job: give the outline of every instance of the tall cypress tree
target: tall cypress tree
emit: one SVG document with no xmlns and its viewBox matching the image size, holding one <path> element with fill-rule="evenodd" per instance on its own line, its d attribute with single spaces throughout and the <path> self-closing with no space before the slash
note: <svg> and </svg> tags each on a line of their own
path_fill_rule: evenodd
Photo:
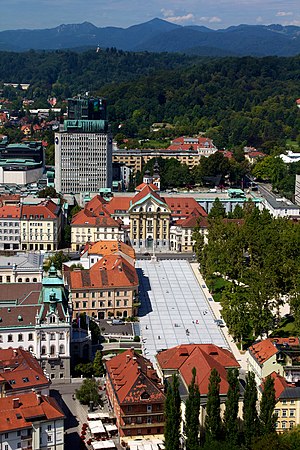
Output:
<svg viewBox="0 0 300 450">
<path fill-rule="evenodd" d="M 274 410 L 276 403 L 275 391 L 274 384 L 274 379 L 269 375 L 265 380 L 263 386 L 263 390 L 262 397 L 260 403 L 260 416 L 259 416 L 261 428 L 261 434 L 266 435 L 275 432 L 276 420 L 276 415 L 274 414 Z"/>
<path fill-rule="evenodd" d="M 168 384 L 165 405 L 165 426 L 164 430 L 165 450 L 179 450 L 180 442 L 180 435 L 181 413 L 181 401 L 179 391 L 179 381 L 177 375 L 173 375 L 171 384 Z"/>
<path fill-rule="evenodd" d="M 245 440 L 246 446 L 249 447 L 254 437 L 258 435 L 259 429 L 259 423 L 257 411 L 257 386 L 255 380 L 255 376 L 253 372 L 248 372 L 246 379 L 246 386 L 244 394 L 243 413 L 244 436 Z"/>
<path fill-rule="evenodd" d="M 199 437 L 200 425 L 199 421 L 200 403 L 200 395 L 199 388 L 195 381 L 196 377 L 196 370 L 194 367 L 192 370 L 192 380 L 189 386 L 189 395 L 186 402 L 185 419 L 186 448 L 188 450 L 199 450 Z"/>
<path fill-rule="evenodd" d="M 238 406 L 239 398 L 240 394 L 239 373 L 238 369 L 234 368 L 229 370 L 227 374 L 227 379 L 229 386 L 227 396 L 225 413 L 224 414 L 224 425 L 226 436 L 226 441 L 232 445 L 236 445 L 238 440 Z"/>
<path fill-rule="evenodd" d="M 220 414 L 220 398 L 219 394 L 220 390 L 220 384 L 221 380 L 218 371 L 214 368 L 213 368 L 210 375 L 209 382 L 207 402 L 206 410 L 205 423 L 206 439 L 209 441 L 214 441 L 219 440 L 221 434 L 222 426 Z"/>
</svg>

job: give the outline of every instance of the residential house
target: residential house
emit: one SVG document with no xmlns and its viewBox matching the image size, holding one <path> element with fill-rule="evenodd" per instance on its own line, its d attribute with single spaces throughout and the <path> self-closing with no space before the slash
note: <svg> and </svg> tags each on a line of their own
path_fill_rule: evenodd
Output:
<svg viewBox="0 0 300 450">
<path fill-rule="evenodd" d="M 28 351 L 21 348 L 13 348 L 11 347 L 7 349 L 0 349 L 0 397 L 12 396 L 16 397 L 21 394 L 34 391 L 41 394 L 49 395 L 49 388 L 51 383 L 44 373 L 43 370 L 34 356 Z"/>
<path fill-rule="evenodd" d="M 99 195 L 97 195 L 85 205 L 84 209 L 77 213 L 73 218 L 71 224 L 71 246 L 72 250 L 77 251 L 82 249 L 86 243 L 92 243 L 101 240 L 123 239 L 123 232 L 121 228 L 121 221 L 114 219 L 106 209 L 106 201 Z"/>
<path fill-rule="evenodd" d="M 125 442 L 129 439 L 134 436 L 140 439 L 153 437 L 162 438 L 164 433 L 164 408 L 165 396 L 163 392 L 163 387 L 151 362 L 141 355 L 137 353 L 131 348 L 106 362 L 106 390 L 110 404 L 115 412 L 117 425 L 121 441 Z"/>
<path fill-rule="evenodd" d="M 41 283 L 43 274 L 43 256 L 39 253 L 18 253 L 12 256 L 0 256 L 0 283 L 32 283 L 36 282 Z"/>
<path fill-rule="evenodd" d="M 23 204 L 22 206 L 20 226 L 21 228 L 21 246 L 22 250 L 31 250 L 50 251 L 57 250 L 61 240 L 62 222 L 62 211 L 61 206 L 49 199 L 47 199 L 36 205 L 34 204 Z"/>
<path fill-rule="evenodd" d="M 133 248 L 129 245 L 119 240 L 104 240 L 89 244 L 86 244 L 80 255 L 80 260 L 76 261 L 72 260 L 64 263 L 65 270 L 72 265 L 77 263 L 82 265 L 84 269 L 89 269 L 97 262 L 104 257 L 110 255 L 119 255 L 126 259 L 131 265 L 135 266 L 135 252 Z M 1 257 L 0 259 L 0 265 L 1 263 Z"/>
<path fill-rule="evenodd" d="M 256 343 L 247 349 L 247 370 L 253 372 L 255 375 L 255 379 L 258 386 L 262 383 L 262 380 L 275 371 L 282 376 L 289 382 L 296 383 L 300 381 L 300 345 L 298 337 L 291 337 L 287 338 L 269 338 Z"/>
<path fill-rule="evenodd" d="M 208 224 L 207 218 L 202 216 L 198 209 L 196 209 L 186 218 L 177 220 L 174 225 L 171 226 L 170 231 L 170 242 L 171 250 L 178 252 L 193 252 L 195 242 L 193 238 L 195 227 L 199 226 L 202 234 L 204 235 L 207 234 Z"/>
<path fill-rule="evenodd" d="M 277 417 L 276 426 L 276 430 L 278 433 L 282 433 L 295 427 L 295 426 L 300 425 L 300 387 L 293 383 L 289 383 L 285 378 L 274 371 L 269 375 L 273 378 L 275 391 L 276 403 L 274 411 Z M 261 385 L 259 391 L 259 396 L 260 398 L 263 390 L 263 385 Z"/>
<path fill-rule="evenodd" d="M 50 397 L 33 392 L 30 393 L 20 394 L 16 399 L 12 396 L 0 398 L 0 409 L 2 418 L 0 422 L 0 434 L 1 448 L 4 450 L 10 450 L 20 448 L 34 450 L 64 450 L 64 414 L 60 409 L 55 399 Z"/>
<path fill-rule="evenodd" d="M 2 349 L 6 349 L 17 346 L 29 351 L 34 355 L 49 378 L 54 381 L 65 382 L 70 382 L 70 350 L 72 309 L 67 297 L 62 278 L 58 277 L 55 267 L 51 267 L 47 277 L 43 278 L 42 283 L 2 283 L 0 291 L 0 345 Z"/>
<path fill-rule="evenodd" d="M 75 318 L 84 312 L 89 316 L 95 317 L 99 319 L 106 319 L 112 317 L 121 317 L 125 318 L 137 315 L 137 309 L 139 305 L 138 294 L 138 287 L 139 285 L 137 273 L 135 267 L 131 264 L 121 255 L 112 254 L 104 257 L 97 262 L 89 269 L 80 270 L 76 269 L 65 273 L 65 279 L 68 286 L 73 306 L 73 318 Z"/>
<path fill-rule="evenodd" d="M 169 349 L 160 351 L 156 356 L 156 365 L 159 377 L 165 381 L 169 381 L 173 374 L 177 374 L 179 378 L 183 418 L 185 413 L 185 403 L 188 396 L 188 387 L 192 380 L 192 370 L 196 368 L 196 377 L 195 381 L 199 388 L 201 398 L 200 415 L 199 417 L 201 430 L 204 426 L 210 374 L 213 368 L 217 370 L 220 376 L 220 393 L 221 411 L 224 412 L 225 403 L 229 386 L 227 380 L 227 370 L 240 367 L 238 362 L 230 351 L 212 344 L 187 344 L 177 346 Z M 240 399 L 239 410 L 239 414 L 241 417 L 242 403 Z"/>
</svg>

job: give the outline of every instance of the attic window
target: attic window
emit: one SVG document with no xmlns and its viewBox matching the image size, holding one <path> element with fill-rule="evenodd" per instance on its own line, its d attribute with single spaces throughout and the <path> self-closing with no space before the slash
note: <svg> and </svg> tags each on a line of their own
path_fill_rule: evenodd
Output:
<svg viewBox="0 0 300 450">
<path fill-rule="evenodd" d="M 21 315 L 18 316 L 18 321 L 23 321 L 23 319 Z"/>
<path fill-rule="evenodd" d="M 17 419 L 21 419 L 22 417 L 23 416 L 19 413 L 17 413 L 16 416 Z"/>
<path fill-rule="evenodd" d="M 37 374 L 35 378 L 37 379 L 35 380 L 39 380 L 39 376 Z"/>
<path fill-rule="evenodd" d="M 150 396 L 146 391 L 141 394 L 141 399 L 149 399 L 150 397 Z"/>
<path fill-rule="evenodd" d="M 14 385 L 16 383 L 14 379 L 8 381 L 10 385 Z"/>
<path fill-rule="evenodd" d="M 29 382 L 29 378 L 27 377 L 23 377 L 22 379 L 24 383 L 25 383 Z"/>
</svg>

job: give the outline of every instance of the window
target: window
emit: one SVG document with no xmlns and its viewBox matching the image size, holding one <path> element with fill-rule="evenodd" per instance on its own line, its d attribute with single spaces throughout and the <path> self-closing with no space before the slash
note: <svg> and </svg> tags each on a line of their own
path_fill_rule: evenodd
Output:
<svg viewBox="0 0 300 450">
<path fill-rule="evenodd" d="M 152 412 L 152 405 L 147 405 L 147 412 Z"/>
<path fill-rule="evenodd" d="M 83 308 L 87 308 L 87 302 L 85 301 L 83 301 Z"/>
<path fill-rule="evenodd" d="M 22 278 L 18 278 L 18 282 L 21 283 L 22 282 Z"/>
<path fill-rule="evenodd" d="M 60 354 L 64 354 L 65 353 L 65 349 L 64 345 L 60 345 L 59 348 L 59 352 Z"/>
<path fill-rule="evenodd" d="M 50 442 L 52 441 L 52 436 L 47 435 L 49 436 L 47 436 L 47 441 Z"/>
<path fill-rule="evenodd" d="M 33 333 L 29 333 L 28 338 L 29 341 L 32 341 L 33 339 Z"/>
<path fill-rule="evenodd" d="M 6 282 L 9 283 L 11 282 L 11 277 L 9 276 L 6 277 Z"/>
<path fill-rule="evenodd" d="M 286 405 L 287 404 L 287 400 L 285 398 L 283 401 L 282 399 L 282 404 Z"/>
<path fill-rule="evenodd" d="M 44 346 L 42 346 L 41 350 L 41 354 L 44 355 L 46 354 L 46 347 Z"/>
<path fill-rule="evenodd" d="M 18 334 L 18 342 L 22 342 L 23 340 L 23 334 Z"/>
<path fill-rule="evenodd" d="M 282 425 L 282 429 L 285 429 L 286 427 L 286 422 L 282 422 L 281 427 Z"/>
<path fill-rule="evenodd" d="M 21 448 L 21 442 L 18 442 L 17 444 L 17 448 Z"/>
<path fill-rule="evenodd" d="M 10 333 L 10 335 L 8 335 L 8 342 L 13 342 L 13 337 Z"/>
<path fill-rule="evenodd" d="M 41 340 L 44 341 L 46 340 L 46 335 L 47 334 L 43 333 L 41 335 Z"/>
<path fill-rule="evenodd" d="M 52 427 L 51 424 L 47 426 L 47 430 L 50 431 L 51 431 Z"/>
<path fill-rule="evenodd" d="M 296 410 L 295 409 L 291 409 L 290 412 L 290 417 L 295 417 L 296 414 L 295 413 Z"/>
<path fill-rule="evenodd" d="M 9 448 L 8 444 L 5 444 L 4 449 L 5 450 L 9 450 Z M 7 432 L 6 434 L 8 434 Z"/>
<path fill-rule="evenodd" d="M 60 340 L 64 339 L 64 332 L 60 332 L 59 334 L 59 338 Z"/>
<path fill-rule="evenodd" d="M 151 417 L 147 417 L 147 424 L 151 424 L 152 422 L 152 418 Z"/>
<path fill-rule="evenodd" d="M 50 336 L 50 340 L 55 340 L 55 333 L 51 333 Z"/>
<path fill-rule="evenodd" d="M 288 410 L 284 409 L 282 411 L 282 417 L 287 417 L 287 411 Z"/>
<path fill-rule="evenodd" d="M 50 353 L 52 356 L 55 355 L 55 346 L 53 345 L 51 345 L 50 349 Z"/>
<path fill-rule="evenodd" d="M 8 439 L 8 433 L 5 433 L 5 437 L 4 435 L 5 439 Z"/>
<path fill-rule="evenodd" d="M 279 417 L 280 413 L 280 410 L 279 409 L 275 409 L 275 411 L 274 411 L 276 416 Z"/>
</svg>

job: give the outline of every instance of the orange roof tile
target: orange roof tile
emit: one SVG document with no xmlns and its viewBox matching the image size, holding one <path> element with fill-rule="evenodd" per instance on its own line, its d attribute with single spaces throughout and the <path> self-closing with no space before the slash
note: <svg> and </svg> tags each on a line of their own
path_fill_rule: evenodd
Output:
<svg viewBox="0 0 300 450">
<path fill-rule="evenodd" d="M 167 369 L 177 370 L 181 375 L 187 386 L 192 382 L 192 370 L 195 366 L 196 372 L 196 381 L 199 387 L 200 393 L 204 395 L 208 393 L 209 379 L 211 371 L 214 367 L 217 370 L 221 378 L 220 389 L 220 394 L 226 394 L 228 389 L 227 374 L 226 368 L 240 367 L 232 353 L 225 349 L 219 347 L 213 344 L 189 344 L 185 345 L 180 345 L 167 350 L 162 351 L 155 356 L 162 370 Z"/>
<path fill-rule="evenodd" d="M 122 212 L 127 212 L 130 206 L 130 203 L 132 199 L 132 197 L 123 196 L 121 197 L 113 197 L 106 206 L 107 211 L 111 214 L 122 214 Z"/>
<path fill-rule="evenodd" d="M 299 338 L 275 338 L 268 338 L 257 343 L 251 346 L 248 350 L 254 359 L 256 359 L 258 363 L 262 365 L 266 361 L 278 352 L 278 349 L 276 348 L 276 344 L 282 344 L 286 343 L 292 345 L 299 346 Z"/>
<path fill-rule="evenodd" d="M 163 198 L 157 193 L 155 189 L 152 188 L 150 184 L 145 184 L 145 185 L 142 190 L 135 195 L 132 199 L 131 205 L 133 205 L 140 200 L 144 198 L 148 195 L 150 194 L 153 197 L 160 201 L 165 202 Z"/>
<path fill-rule="evenodd" d="M 164 403 L 165 397 L 163 393 L 163 388 L 151 362 L 138 353 L 135 353 L 133 349 L 130 349 L 125 352 L 118 355 L 106 362 L 106 367 L 109 379 L 111 383 L 117 398 L 120 404 L 133 403 Z M 148 393 L 144 398 L 141 394 Z"/>
<path fill-rule="evenodd" d="M 60 210 L 60 206 L 59 206 L 51 200 L 45 200 L 43 201 L 37 205 L 30 204 L 26 204 L 22 205 L 22 218 L 26 218 L 27 219 L 31 218 L 38 219 L 36 218 L 42 219 L 40 218 L 49 219 L 55 219 L 58 217 Z"/>
<path fill-rule="evenodd" d="M 16 349 L 11 348 L 7 349 L 0 349 L 0 373 L 2 378 L 6 383 L 6 395 L 15 395 L 16 392 L 26 390 L 37 387 L 45 386 L 49 386 L 50 382 L 44 374 L 40 365 L 31 353 L 20 348 Z"/>
<path fill-rule="evenodd" d="M 206 211 L 200 206 L 194 198 L 186 197 L 165 197 L 164 200 L 165 202 L 171 210 L 173 219 L 187 217 L 195 210 L 197 210 L 201 216 L 206 217 L 207 215 Z"/>
<path fill-rule="evenodd" d="M 147 187 L 147 183 L 143 183 L 145 182 L 142 183 L 135 188 L 136 191 L 141 191 L 146 185 Z M 160 189 L 157 186 L 152 183 L 148 183 L 148 184 L 151 188 L 153 191 L 157 191 Z"/>
<path fill-rule="evenodd" d="M 10 205 L 6 205 L 1 207 L 0 208 L 0 217 L 3 218 L 20 218 L 21 216 L 21 208 L 20 206 Z"/>
<path fill-rule="evenodd" d="M 63 419 L 65 416 L 54 399 L 44 395 L 40 395 L 33 392 L 31 393 L 18 395 L 18 399 L 16 399 L 12 396 L 3 398 L 0 398 L 0 409 L 1 413 L 0 432 L 6 432 L 28 428 L 32 427 L 32 421 L 39 417 L 45 420 Z"/>
<path fill-rule="evenodd" d="M 88 244 L 87 243 L 88 250 L 88 254 L 95 254 L 105 256 L 116 253 L 117 252 L 121 252 L 133 259 L 135 259 L 135 253 L 134 249 L 130 246 L 119 240 L 106 240 L 102 241 L 99 241 L 90 245 Z"/>
<path fill-rule="evenodd" d="M 132 287 L 138 285 L 138 278 L 136 270 L 126 259 L 119 255 L 109 255 L 96 262 L 90 269 L 68 272 L 66 274 L 67 279 L 71 289 L 94 288 L 101 288 L 103 289 L 123 287 Z"/>
</svg>

